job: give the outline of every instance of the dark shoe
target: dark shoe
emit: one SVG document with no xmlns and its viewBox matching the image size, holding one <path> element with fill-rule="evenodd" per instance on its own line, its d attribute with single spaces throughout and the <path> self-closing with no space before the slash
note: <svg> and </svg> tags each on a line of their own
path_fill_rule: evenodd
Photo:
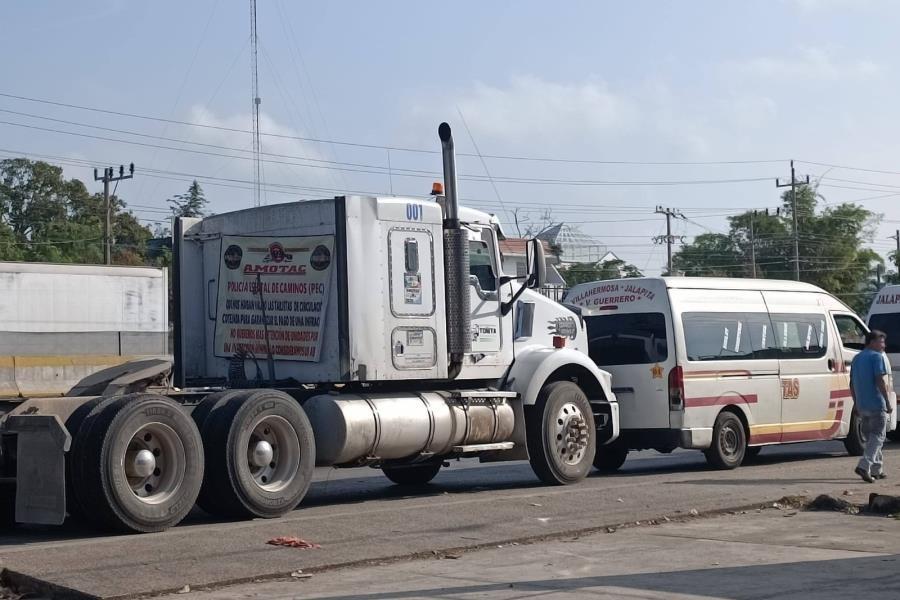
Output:
<svg viewBox="0 0 900 600">
<path fill-rule="evenodd" d="M 866 470 L 860 467 L 855 468 L 855 473 L 861 477 L 865 482 L 870 483 L 874 483 L 874 479 L 870 473 Z"/>
<path fill-rule="evenodd" d="M 884 473 L 883 472 L 876 474 L 872 475 L 874 479 L 881 480 L 888 478 L 886 477 L 888 476 Z"/>
</svg>

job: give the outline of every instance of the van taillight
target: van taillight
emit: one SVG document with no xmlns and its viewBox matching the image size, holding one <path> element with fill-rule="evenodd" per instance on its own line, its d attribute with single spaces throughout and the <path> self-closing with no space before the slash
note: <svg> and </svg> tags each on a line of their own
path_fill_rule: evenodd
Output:
<svg viewBox="0 0 900 600">
<path fill-rule="evenodd" d="M 682 410 L 684 406 L 684 380 L 682 367 L 676 366 L 669 372 L 669 398 L 670 410 Z"/>
</svg>

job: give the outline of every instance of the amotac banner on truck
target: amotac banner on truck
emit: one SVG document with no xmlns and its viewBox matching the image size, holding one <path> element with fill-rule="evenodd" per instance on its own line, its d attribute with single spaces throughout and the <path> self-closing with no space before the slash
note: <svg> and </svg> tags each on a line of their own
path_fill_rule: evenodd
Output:
<svg viewBox="0 0 900 600">
<path fill-rule="evenodd" d="M 333 262 L 334 236 L 272 237 L 223 236 L 222 240 L 215 334 L 215 356 L 230 357 L 242 350 L 251 352 L 259 358 L 267 357 L 270 349 L 274 359 L 298 361 L 319 361 Z"/>
</svg>

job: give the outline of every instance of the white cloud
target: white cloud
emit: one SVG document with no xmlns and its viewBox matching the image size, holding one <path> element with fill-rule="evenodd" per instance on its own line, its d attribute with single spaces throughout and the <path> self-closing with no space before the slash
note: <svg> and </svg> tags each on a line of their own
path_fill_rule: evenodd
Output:
<svg viewBox="0 0 900 600">
<path fill-rule="evenodd" d="M 787 0 L 791 3 L 797 6 L 802 12 L 809 13 L 820 12 L 826 10 L 849 8 L 858 8 L 872 3 L 867 0 Z"/>
<path fill-rule="evenodd" d="M 472 130 L 480 136 L 510 140 L 563 138 L 623 131 L 636 123 L 639 114 L 633 101 L 624 96 L 611 92 L 605 83 L 593 80 L 571 83 L 558 83 L 528 75 L 513 77 L 506 86 L 496 86 L 478 83 L 461 94 L 456 104 Z M 427 111 L 423 108 L 428 102 L 419 106 L 415 112 L 421 114 Z M 455 108 L 446 107 L 448 114 L 456 114 Z"/>
<path fill-rule="evenodd" d="M 880 76 L 884 70 L 879 64 L 869 59 L 843 60 L 835 57 L 831 50 L 820 47 L 805 46 L 800 48 L 795 56 L 768 56 L 756 57 L 742 61 L 729 61 L 724 64 L 726 71 L 741 78 L 751 77 L 781 81 L 797 80 L 830 82 L 847 79 L 858 80 L 867 80 Z"/>
<path fill-rule="evenodd" d="M 337 171 L 333 169 L 334 165 L 321 162 L 326 159 L 315 144 L 292 138 L 304 137 L 303 133 L 280 123 L 265 113 L 260 113 L 260 131 L 285 137 L 262 136 L 261 141 L 264 177 L 262 182 L 272 184 L 285 184 L 308 187 L 339 187 Z M 203 106 L 193 106 L 188 120 L 202 125 L 240 130 L 234 131 L 204 127 L 194 129 L 192 139 L 203 143 L 244 150 L 243 152 L 228 150 L 210 149 L 211 152 L 242 156 L 248 159 L 252 157 L 252 139 L 248 130 L 251 122 L 250 114 L 234 114 L 220 117 Z M 252 180 L 252 161 L 210 157 L 221 172 L 223 163 L 229 165 L 231 173 L 225 176 L 248 181 Z M 269 203 L 281 202 L 293 200 L 290 196 L 270 193 Z"/>
</svg>

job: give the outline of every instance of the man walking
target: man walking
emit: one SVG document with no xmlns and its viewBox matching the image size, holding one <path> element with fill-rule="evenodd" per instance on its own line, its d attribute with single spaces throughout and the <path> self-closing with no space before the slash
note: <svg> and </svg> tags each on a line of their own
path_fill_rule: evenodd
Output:
<svg viewBox="0 0 900 600">
<path fill-rule="evenodd" d="M 865 440 L 865 450 L 854 472 L 865 481 L 872 484 L 876 479 L 884 479 L 882 447 L 885 440 L 887 421 L 887 416 L 893 409 L 889 401 L 889 395 L 886 384 L 887 373 L 883 356 L 885 346 L 886 334 L 877 330 L 872 330 L 865 335 L 865 349 L 854 358 L 851 365 L 851 393 L 855 407 L 861 421 L 861 431 Z"/>
</svg>

